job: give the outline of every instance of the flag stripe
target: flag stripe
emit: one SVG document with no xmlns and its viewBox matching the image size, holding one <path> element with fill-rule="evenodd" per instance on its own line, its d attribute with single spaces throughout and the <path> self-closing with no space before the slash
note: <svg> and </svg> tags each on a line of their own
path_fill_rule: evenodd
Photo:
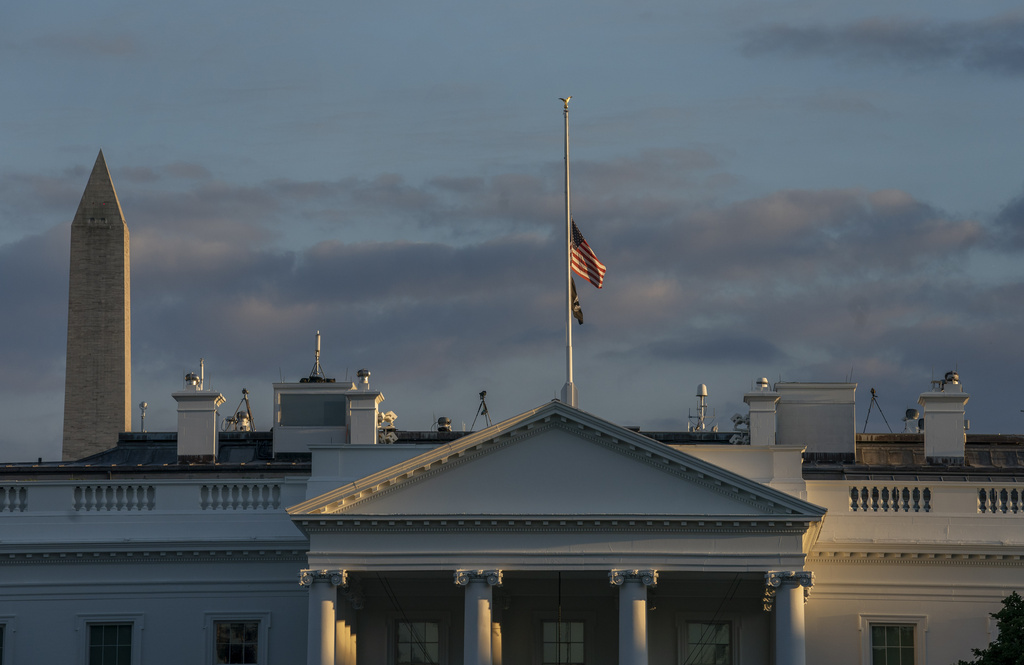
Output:
<svg viewBox="0 0 1024 665">
<path fill-rule="evenodd" d="M 572 270 L 598 288 L 602 287 L 606 267 L 599 260 L 582 235 L 574 221 L 571 223 L 571 266 Z"/>
</svg>

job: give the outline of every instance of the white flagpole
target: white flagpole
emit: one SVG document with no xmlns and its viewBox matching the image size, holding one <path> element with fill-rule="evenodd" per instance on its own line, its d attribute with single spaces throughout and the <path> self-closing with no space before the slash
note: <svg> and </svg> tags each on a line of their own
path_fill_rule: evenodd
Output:
<svg viewBox="0 0 1024 665">
<path fill-rule="evenodd" d="M 572 325 L 571 266 L 571 207 L 570 202 L 569 135 L 568 104 L 571 96 L 559 99 L 564 102 L 565 160 L 565 208 L 566 214 L 565 227 L 566 231 L 565 240 L 566 274 L 565 280 L 566 346 L 566 382 L 562 389 L 561 402 L 578 409 L 578 393 L 573 381 Z"/>
</svg>

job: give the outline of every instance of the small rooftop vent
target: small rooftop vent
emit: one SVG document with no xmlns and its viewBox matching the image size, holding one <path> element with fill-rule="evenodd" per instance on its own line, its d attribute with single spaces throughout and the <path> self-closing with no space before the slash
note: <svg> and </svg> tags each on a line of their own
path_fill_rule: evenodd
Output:
<svg viewBox="0 0 1024 665">
<path fill-rule="evenodd" d="M 920 432 L 923 426 L 923 419 L 920 418 L 920 414 L 918 410 L 913 408 L 908 408 L 905 412 L 904 422 L 905 426 L 904 433 L 911 433 L 915 434 Z"/>
<path fill-rule="evenodd" d="M 441 417 L 437 419 L 437 432 L 452 432 L 451 419 L 447 417 Z"/>
</svg>

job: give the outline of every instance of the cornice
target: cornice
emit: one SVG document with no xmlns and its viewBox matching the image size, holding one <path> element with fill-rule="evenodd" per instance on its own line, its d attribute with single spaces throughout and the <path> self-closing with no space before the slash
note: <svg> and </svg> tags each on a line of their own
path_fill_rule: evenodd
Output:
<svg viewBox="0 0 1024 665">
<path fill-rule="evenodd" d="M 1015 567 L 1024 566 L 1024 554 L 1005 554 L 960 552 L 952 553 L 894 552 L 865 551 L 841 551 L 812 553 L 808 555 L 807 564 L 808 568 L 813 568 L 816 563 L 831 563 L 847 565 L 899 565 L 986 566 L 1010 566 Z"/>
<path fill-rule="evenodd" d="M 61 552 L 39 551 L 7 551 L 0 553 L 0 566 L 19 565 L 65 565 L 125 563 L 145 564 L 188 563 L 282 562 L 306 562 L 308 548 L 304 546 L 283 548 L 166 548 L 117 550 L 104 548 L 95 548 L 76 550 L 64 547 Z"/>
<path fill-rule="evenodd" d="M 395 517 L 339 514 L 329 514 L 306 518 L 294 517 L 294 522 L 306 533 L 366 532 L 649 532 L 672 533 L 676 532 L 804 534 L 814 520 L 808 519 L 780 519 L 774 516 L 760 517 L 739 516 L 735 517 L 623 515 L 470 515 L 462 516 L 436 515 Z"/>
</svg>

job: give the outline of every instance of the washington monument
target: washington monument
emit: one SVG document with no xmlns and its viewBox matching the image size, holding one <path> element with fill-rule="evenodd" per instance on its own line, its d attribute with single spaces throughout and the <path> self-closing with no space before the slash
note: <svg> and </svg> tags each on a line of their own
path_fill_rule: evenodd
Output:
<svg viewBox="0 0 1024 665">
<path fill-rule="evenodd" d="M 103 156 L 100 150 L 71 227 L 70 270 L 66 372 L 62 454 L 64 460 L 77 459 L 114 447 L 120 432 L 131 431 L 131 352 L 129 232 Z"/>
</svg>

